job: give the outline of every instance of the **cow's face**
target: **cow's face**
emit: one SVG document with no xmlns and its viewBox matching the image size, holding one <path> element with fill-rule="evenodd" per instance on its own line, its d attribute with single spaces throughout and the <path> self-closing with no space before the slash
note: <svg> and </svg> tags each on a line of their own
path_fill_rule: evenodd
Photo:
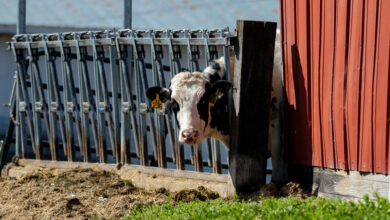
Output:
<svg viewBox="0 0 390 220">
<path fill-rule="evenodd" d="M 209 79 L 199 72 L 181 72 L 172 79 L 170 89 L 158 87 L 152 87 L 147 90 L 147 97 L 153 101 L 158 93 L 160 101 L 170 103 L 180 129 L 179 136 L 179 141 L 189 145 L 196 145 L 209 136 L 210 110 L 219 99 L 230 89 L 231 85 L 229 82 L 222 80 L 210 83 Z"/>
</svg>

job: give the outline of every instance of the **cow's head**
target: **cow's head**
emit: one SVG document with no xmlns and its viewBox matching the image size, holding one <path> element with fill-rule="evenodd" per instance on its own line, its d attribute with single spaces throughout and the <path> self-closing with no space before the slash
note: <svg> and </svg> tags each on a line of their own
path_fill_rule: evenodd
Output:
<svg viewBox="0 0 390 220">
<path fill-rule="evenodd" d="M 211 116 L 210 109 L 214 107 L 227 92 L 231 88 L 231 84 L 227 81 L 221 80 L 224 70 L 223 66 L 224 64 L 223 59 L 219 59 L 214 62 L 212 66 L 206 68 L 204 72 L 183 72 L 179 73 L 172 78 L 170 88 L 152 87 L 147 90 L 147 97 L 152 100 L 155 100 L 157 96 L 163 102 L 169 102 L 175 115 L 177 123 L 180 129 L 179 136 L 179 141 L 191 145 L 195 145 L 199 143 L 204 139 L 210 137 L 212 130 L 210 126 Z"/>
</svg>

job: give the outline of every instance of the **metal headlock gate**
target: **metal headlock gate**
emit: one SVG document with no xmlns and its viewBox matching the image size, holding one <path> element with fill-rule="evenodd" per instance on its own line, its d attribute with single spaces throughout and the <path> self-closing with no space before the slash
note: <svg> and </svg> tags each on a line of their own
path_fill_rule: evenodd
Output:
<svg viewBox="0 0 390 220">
<path fill-rule="evenodd" d="M 145 95 L 145 90 L 151 86 L 170 86 L 166 83 L 176 74 L 185 69 L 192 71 L 200 71 L 200 64 L 205 67 L 210 61 L 223 55 L 228 61 L 227 38 L 229 33 L 228 29 L 204 30 L 152 30 L 148 31 L 124 29 L 118 31 L 84 32 L 45 34 L 15 35 L 9 45 L 15 57 L 17 72 L 9 104 L 12 121 L 15 125 L 15 154 L 25 158 L 30 150 L 38 161 L 42 159 L 93 162 L 108 163 L 108 157 L 112 155 L 116 162 L 124 164 L 134 163 L 131 158 L 138 159 L 140 165 L 146 166 L 151 165 L 167 168 L 167 161 L 175 163 L 177 169 L 184 170 L 186 164 L 193 164 L 196 171 L 203 171 L 203 166 L 213 167 L 213 173 L 221 173 L 222 167 L 227 168 L 221 161 L 220 143 L 214 139 L 205 141 L 204 145 L 207 151 L 207 163 L 202 160 L 202 145 L 189 147 L 190 160 L 185 158 L 184 146 L 177 141 L 178 128 L 168 103 L 162 110 L 151 109 L 151 104 Z M 2 148 L 10 146 L 13 125 L 11 124 Z M 166 142 L 170 145 L 170 156 L 167 157 Z M 149 145 L 153 152 L 147 151 Z M 228 74 L 229 68 L 227 64 L 226 69 Z M 186 68 L 182 67 L 184 60 Z"/>
</svg>

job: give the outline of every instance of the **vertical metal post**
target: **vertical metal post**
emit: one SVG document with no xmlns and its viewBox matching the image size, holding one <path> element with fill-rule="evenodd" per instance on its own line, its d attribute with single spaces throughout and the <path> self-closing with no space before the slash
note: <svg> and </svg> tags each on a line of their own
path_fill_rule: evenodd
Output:
<svg viewBox="0 0 390 220">
<path fill-rule="evenodd" d="M 132 0 L 124 0 L 124 17 L 123 15 L 124 21 L 124 28 L 129 29 L 133 28 L 132 27 Z"/>
<path fill-rule="evenodd" d="M 17 28 L 16 32 L 17 34 L 21 34 L 26 33 L 26 0 L 19 0 L 18 3 L 18 13 Z"/>
<path fill-rule="evenodd" d="M 80 107 L 83 113 L 82 116 L 82 123 L 84 128 L 85 128 L 84 132 L 87 137 L 84 141 L 87 145 L 86 153 L 89 155 L 90 153 L 90 147 L 88 143 L 90 143 L 88 136 L 89 136 L 89 125 L 88 118 L 89 118 L 91 125 L 94 143 L 94 146 L 97 157 L 99 157 L 99 144 L 97 130 L 97 121 L 96 123 L 97 114 L 96 107 L 91 87 L 90 79 L 87 65 L 87 61 L 86 61 L 88 53 L 86 47 L 80 47 L 79 42 L 81 36 L 77 36 L 76 45 L 79 69 L 80 95 Z"/>
<path fill-rule="evenodd" d="M 119 106 L 118 93 L 119 89 L 118 88 L 119 76 L 118 76 L 115 53 L 115 47 L 113 46 L 109 46 L 110 68 L 111 85 L 112 89 L 112 108 L 113 130 L 113 134 L 114 138 L 115 146 L 118 147 L 119 133 L 119 125 L 120 127 L 119 118 Z M 118 149 L 117 154 L 116 162 L 119 163 L 121 160 L 120 155 L 121 153 Z M 128 158 L 128 161 L 130 161 L 130 158 Z"/>
<path fill-rule="evenodd" d="M 16 85 L 16 94 L 15 92 L 16 100 L 16 104 L 12 107 L 16 110 L 12 109 L 11 111 L 11 115 L 15 110 L 16 118 L 16 123 L 17 123 L 15 135 L 16 135 L 16 139 L 15 150 L 16 155 L 19 156 L 19 150 L 23 143 L 21 142 L 22 126 L 20 126 L 20 120 L 19 103 L 20 101 L 19 96 L 20 98 L 19 89 L 18 77 L 17 74 L 14 81 L 14 85 Z M 16 33 L 19 34 L 25 33 L 26 27 L 25 28 L 26 20 L 26 4 L 25 0 L 19 0 L 18 3 L 18 18 L 16 28 Z M 7 142 L 4 146 L 9 146 Z M 11 119 L 10 123 L 14 123 Z M 11 134 L 11 131 L 7 132 Z M 2 162 L 5 163 L 5 161 Z M 16 60 L 16 55 L 15 58 Z M 5 157 L 6 159 L 6 154 Z"/>
<path fill-rule="evenodd" d="M 156 123 L 157 133 L 156 137 L 158 146 L 157 150 L 158 162 L 158 166 L 161 167 L 166 168 L 166 149 L 165 142 L 166 130 L 165 117 L 166 111 L 165 106 L 161 111 L 156 109 L 155 114 L 155 118 L 154 122 Z M 153 81 L 154 85 L 165 87 L 165 83 L 164 76 L 162 68 L 161 59 L 163 58 L 163 54 L 162 47 L 154 45 L 154 40 L 159 34 L 154 31 L 149 32 L 151 39 L 151 54 Z"/>
<path fill-rule="evenodd" d="M 41 137 L 41 116 L 43 116 L 46 129 L 47 136 L 49 140 L 51 150 L 55 147 L 54 145 L 54 141 L 52 138 L 47 111 L 47 105 L 41 79 L 41 74 L 38 63 L 39 56 L 37 48 L 31 49 L 31 43 L 32 39 L 29 39 L 29 44 L 27 49 L 30 60 L 29 59 L 30 64 L 31 84 L 32 84 L 33 108 L 34 126 L 35 132 L 36 154 L 36 159 L 41 159 L 41 152 L 42 154 L 40 135 Z"/>
<path fill-rule="evenodd" d="M 17 61 L 17 65 L 19 96 L 18 95 L 19 102 L 18 104 L 20 109 L 19 110 L 21 118 L 20 119 L 24 122 L 24 117 L 27 116 L 27 124 L 30 134 L 32 147 L 35 154 L 35 147 L 34 132 L 32 118 L 32 110 L 30 104 L 29 106 L 30 101 L 26 81 L 26 70 L 27 72 L 25 55 L 24 51 L 19 49 L 17 51 L 12 43 L 12 49 Z M 27 136 L 27 134 L 22 135 L 23 140 L 22 141 L 22 156 L 24 157 L 26 152 L 24 147 Z M 24 132 L 24 128 L 21 126 L 21 132 Z M 22 125 L 25 123 L 20 123 Z"/>
<path fill-rule="evenodd" d="M 84 75 L 84 68 L 86 68 L 85 60 L 86 54 L 86 48 L 84 47 L 81 49 L 79 45 L 79 41 L 80 37 L 77 33 L 73 33 L 76 44 L 77 65 L 79 82 L 79 103 L 80 115 L 81 131 L 81 135 L 82 143 L 80 143 L 80 149 L 83 148 L 84 155 L 83 160 L 85 162 L 91 162 L 91 150 L 90 143 L 91 143 L 89 135 L 89 127 L 88 116 L 90 111 L 89 94 L 89 79 L 88 81 L 88 85 L 84 86 L 86 82 Z M 96 147 L 96 130 L 93 126 L 93 134 L 95 142 L 94 143 Z M 91 120 L 94 127 L 94 120 Z"/>
<path fill-rule="evenodd" d="M 129 35 L 133 52 L 134 71 L 137 85 L 136 89 L 137 103 L 137 117 L 139 124 L 138 140 L 139 142 L 139 152 L 140 164 L 144 166 L 148 166 L 148 152 L 147 135 L 146 118 L 147 110 L 146 101 L 144 96 L 143 87 L 144 87 L 142 78 L 143 64 L 143 60 L 145 56 L 144 50 L 142 46 L 138 48 L 135 39 L 138 35 L 133 30 Z"/>
<path fill-rule="evenodd" d="M 136 151 L 137 156 L 140 157 L 140 150 L 138 126 L 135 115 L 135 105 L 133 99 L 133 91 L 131 83 L 129 79 L 129 74 L 128 67 L 126 61 L 128 57 L 128 50 L 127 46 L 123 45 L 119 45 L 118 39 L 114 42 L 116 43 L 117 55 L 119 62 L 119 70 L 120 76 L 119 76 L 121 88 L 121 100 L 122 98 L 121 107 L 121 154 L 122 158 L 121 159 L 122 163 L 130 163 L 130 148 L 129 144 L 130 142 L 128 137 L 126 134 L 128 133 L 129 123 L 127 115 L 129 115 L 130 120 L 133 131 L 134 140 Z M 139 96 L 137 96 L 138 101 Z"/>
<path fill-rule="evenodd" d="M 208 138 L 206 142 L 206 147 L 208 154 L 208 163 L 210 167 L 213 167 L 213 172 L 216 173 L 221 173 L 221 169 L 220 150 L 220 144 L 218 140 L 214 139 Z M 217 58 L 218 56 L 217 50 L 215 46 L 210 48 L 212 48 L 212 52 L 211 50 L 210 52 L 209 41 L 210 34 L 208 30 L 203 30 L 203 36 L 205 40 L 205 50 L 206 66 L 209 66 L 212 60 Z"/>
<path fill-rule="evenodd" d="M 188 68 L 190 72 L 199 71 L 198 57 L 199 55 L 198 46 L 193 46 L 190 44 L 190 40 L 192 37 L 192 33 L 186 29 L 185 34 L 186 39 L 187 37 L 187 52 Z M 202 172 L 203 170 L 202 148 L 202 143 L 199 144 L 191 147 L 190 153 L 194 151 L 196 151 L 193 153 L 195 170 L 196 171 Z"/>
<path fill-rule="evenodd" d="M 64 105 L 65 123 L 65 127 L 66 143 L 67 153 L 68 161 L 75 161 L 74 137 L 73 126 L 73 116 L 72 118 L 74 106 L 72 102 L 71 101 L 70 89 L 69 83 L 67 79 L 67 69 L 66 65 L 69 60 L 69 56 L 65 57 L 64 47 L 63 46 L 61 41 L 60 51 L 61 55 L 61 72 L 63 79 L 63 95 Z M 58 40 L 63 40 L 62 37 L 58 36 Z M 82 149 L 81 144 L 82 143 L 79 143 L 81 148 L 80 147 L 80 151 Z"/>
<path fill-rule="evenodd" d="M 177 45 L 173 46 L 172 43 L 172 39 L 176 37 L 178 35 L 173 31 L 167 30 L 167 36 L 165 37 L 169 38 L 169 42 L 168 47 L 169 51 L 170 71 L 170 75 L 171 79 L 181 70 L 180 61 L 181 55 L 180 46 Z M 172 155 L 173 160 L 176 164 L 177 169 L 185 170 L 184 157 L 184 148 L 183 144 L 179 143 L 177 140 L 178 127 L 177 125 L 173 125 L 172 137 L 173 139 L 171 142 L 171 149 L 173 156 Z M 173 113 L 169 107 L 168 117 L 172 118 L 173 117 Z"/>
</svg>

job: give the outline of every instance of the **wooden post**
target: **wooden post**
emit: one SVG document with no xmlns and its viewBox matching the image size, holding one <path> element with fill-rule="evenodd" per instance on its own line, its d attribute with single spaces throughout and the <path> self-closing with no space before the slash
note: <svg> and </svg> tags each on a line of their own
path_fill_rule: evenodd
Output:
<svg viewBox="0 0 390 220">
<path fill-rule="evenodd" d="M 276 31 L 276 23 L 272 22 L 266 22 L 238 20 L 237 25 L 238 39 L 235 46 L 234 75 L 232 79 L 233 85 L 233 94 L 231 135 L 229 157 L 229 183 L 230 181 L 229 193 L 253 191 L 265 183 L 266 177 L 266 169 L 270 97 L 272 85 L 272 76 L 273 66 L 274 46 Z"/>
</svg>

